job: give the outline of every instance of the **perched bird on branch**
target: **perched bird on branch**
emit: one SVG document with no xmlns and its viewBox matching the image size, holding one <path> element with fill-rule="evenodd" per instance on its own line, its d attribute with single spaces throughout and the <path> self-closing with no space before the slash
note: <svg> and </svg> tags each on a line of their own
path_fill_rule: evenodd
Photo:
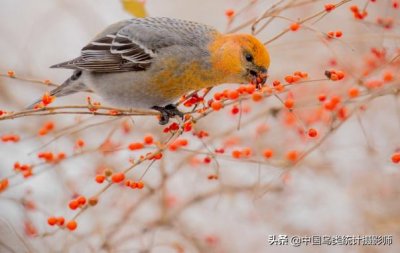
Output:
<svg viewBox="0 0 400 253">
<path fill-rule="evenodd" d="M 112 105 L 130 108 L 150 108 L 160 111 L 161 115 L 160 124 L 166 124 L 171 116 L 183 115 L 173 103 L 179 98 L 190 91 L 211 87 L 224 83 L 246 83 L 258 80 L 257 86 L 265 83 L 270 60 L 269 55 L 264 45 L 252 35 L 244 34 L 222 34 L 212 27 L 195 22 L 163 17 L 148 17 L 146 18 L 136 18 L 116 23 L 108 27 L 81 50 L 81 55 L 75 59 L 52 66 L 52 68 L 65 68 L 74 70 L 73 74 L 60 86 L 50 92 L 51 96 L 60 97 L 82 91 L 92 90 Z"/>
</svg>

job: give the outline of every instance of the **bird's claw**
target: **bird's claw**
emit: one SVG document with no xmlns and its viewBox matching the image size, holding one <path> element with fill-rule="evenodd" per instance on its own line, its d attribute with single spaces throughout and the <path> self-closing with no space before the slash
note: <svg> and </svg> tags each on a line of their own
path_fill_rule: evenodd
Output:
<svg viewBox="0 0 400 253">
<path fill-rule="evenodd" d="M 184 115 L 185 114 L 178 110 L 178 109 L 175 105 L 171 104 L 169 104 L 163 107 L 159 106 L 154 106 L 151 108 L 158 111 L 161 113 L 161 117 L 159 123 L 160 125 L 164 125 L 168 123 L 170 118 L 176 116 L 180 116 L 178 117 L 183 118 Z"/>
</svg>

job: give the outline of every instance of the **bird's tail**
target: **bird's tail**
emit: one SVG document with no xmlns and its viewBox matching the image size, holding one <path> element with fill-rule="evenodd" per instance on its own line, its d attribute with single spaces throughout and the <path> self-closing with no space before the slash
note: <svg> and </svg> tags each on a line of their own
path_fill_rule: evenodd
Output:
<svg viewBox="0 0 400 253">
<path fill-rule="evenodd" d="M 60 97 L 72 94 L 77 92 L 84 91 L 89 91 L 89 90 L 83 83 L 80 79 L 82 72 L 81 70 L 76 70 L 71 77 L 66 80 L 63 84 L 52 90 L 49 92 L 49 96 Z M 42 101 L 42 99 L 39 99 L 30 105 L 25 108 L 27 109 L 33 109 L 36 105 Z"/>
</svg>

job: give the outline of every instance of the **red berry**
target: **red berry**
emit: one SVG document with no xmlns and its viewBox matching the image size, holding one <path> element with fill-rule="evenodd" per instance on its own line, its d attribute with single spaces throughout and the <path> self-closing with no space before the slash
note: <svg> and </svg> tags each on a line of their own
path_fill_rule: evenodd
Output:
<svg viewBox="0 0 400 253">
<path fill-rule="evenodd" d="M 144 138 L 144 143 L 148 145 L 151 145 L 152 144 L 154 140 L 152 136 L 150 135 L 146 135 Z"/>
<path fill-rule="evenodd" d="M 131 143 L 128 147 L 129 149 L 133 151 L 133 150 L 137 150 L 145 148 L 143 147 L 145 146 L 141 143 Z"/>
<path fill-rule="evenodd" d="M 113 174 L 111 180 L 112 178 L 112 182 L 117 183 L 118 183 L 122 182 L 125 178 L 125 174 L 121 172 L 122 173 L 117 173 Z"/>
<path fill-rule="evenodd" d="M 313 138 L 318 136 L 318 133 L 316 129 L 312 128 L 311 127 L 308 131 L 308 133 L 309 137 Z"/>
<path fill-rule="evenodd" d="M 77 222 L 73 220 L 71 221 L 69 221 L 66 225 L 67 228 L 72 231 L 76 229 L 77 227 Z"/>
<path fill-rule="evenodd" d="M 271 158 L 273 155 L 273 151 L 270 149 L 265 149 L 263 152 L 263 156 L 267 159 Z"/>
<path fill-rule="evenodd" d="M 295 31 L 297 31 L 300 27 L 301 26 L 297 23 L 292 23 L 290 26 L 290 30 Z"/>
<path fill-rule="evenodd" d="M 398 164 L 396 163 L 400 163 L 400 152 L 397 152 L 393 154 L 391 160 L 392 158 L 392 162 Z"/>
<path fill-rule="evenodd" d="M 77 200 L 80 206 L 81 205 L 85 205 L 86 203 L 86 198 L 83 196 L 79 196 L 77 199 Z"/>
<path fill-rule="evenodd" d="M 96 175 L 95 180 L 96 182 L 100 184 L 103 183 L 106 177 L 103 175 Z"/>
<path fill-rule="evenodd" d="M 79 202 L 77 200 L 73 200 L 69 202 L 69 208 L 73 210 L 77 209 L 79 206 Z"/>
<path fill-rule="evenodd" d="M 52 217 L 49 217 L 47 221 L 50 226 L 54 226 L 57 222 L 57 220 L 54 216 L 50 216 Z"/>
<path fill-rule="evenodd" d="M 333 11 L 331 10 L 335 9 L 335 5 L 333 4 L 328 4 L 330 3 L 326 4 L 325 5 L 325 10 L 328 12 Z"/>
</svg>

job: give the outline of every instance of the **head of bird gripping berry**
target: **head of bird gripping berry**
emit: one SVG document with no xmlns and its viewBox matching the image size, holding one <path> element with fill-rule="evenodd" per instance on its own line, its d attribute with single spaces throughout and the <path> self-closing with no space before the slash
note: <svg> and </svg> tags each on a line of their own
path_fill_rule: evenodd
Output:
<svg viewBox="0 0 400 253">
<path fill-rule="evenodd" d="M 263 43 L 253 36 L 248 34 L 233 34 L 231 35 L 225 35 L 219 39 L 218 38 L 214 44 L 216 53 L 216 68 L 219 68 L 222 73 L 226 74 L 228 79 L 227 82 L 252 83 L 256 85 L 258 89 L 264 84 L 267 78 L 267 72 L 270 62 L 269 54 Z"/>
<path fill-rule="evenodd" d="M 256 85 L 257 88 L 260 88 L 266 81 L 268 68 L 270 63 L 270 59 L 269 54 L 264 45 L 257 39 L 253 36 L 249 35 L 244 35 L 242 38 L 243 42 L 242 43 L 242 61 L 245 68 L 245 79 L 251 83 Z"/>
</svg>

